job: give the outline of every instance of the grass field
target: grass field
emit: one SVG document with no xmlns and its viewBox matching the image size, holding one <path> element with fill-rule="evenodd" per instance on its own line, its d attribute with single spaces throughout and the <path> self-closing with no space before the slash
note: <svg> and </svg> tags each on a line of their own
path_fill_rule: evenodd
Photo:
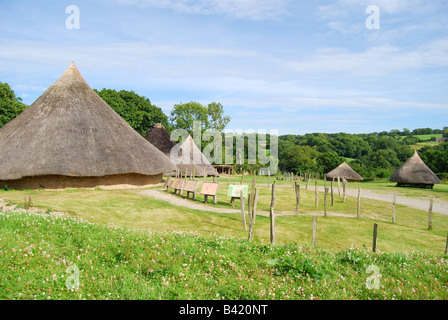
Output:
<svg viewBox="0 0 448 320">
<path fill-rule="evenodd" d="M 301 201 L 299 215 L 294 214 L 295 200 L 291 181 L 276 181 L 276 246 L 270 245 L 268 211 L 271 188 L 267 186 L 267 177 L 257 177 L 257 185 L 260 189 L 254 242 L 247 242 L 247 231 L 242 230 L 241 213 L 215 213 L 212 208 L 231 208 L 227 194 L 229 179 L 224 175 L 219 180 L 218 204 L 208 203 L 207 211 L 188 209 L 142 195 L 139 190 L 88 190 L 74 189 L 62 191 L 36 190 L 16 191 L 0 191 L 0 198 L 20 205 L 24 205 L 24 197 L 32 196 L 33 205 L 42 209 L 42 215 L 22 213 L 0 213 L 0 299 L 266 299 L 448 299 L 448 261 L 444 253 L 448 227 L 448 215 L 433 214 L 433 230 L 427 229 L 427 212 L 398 205 L 396 209 L 397 223 L 391 223 L 391 207 L 389 203 L 362 199 L 360 220 L 356 218 L 356 199 L 349 196 L 344 204 L 338 195 L 333 206 L 328 205 L 328 216 L 322 216 L 323 206 L 322 193 L 316 209 L 314 201 L 314 191 L 304 189 L 305 185 L 301 182 Z M 447 199 L 447 185 L 443 184 L 432 190 L 399 189 L 406 196 L 426 197 L 431 196 Z M 69 275 L 66 268 L 76 265 L 79 270 L 80 290 L 69 290 L 66 286 Z M 394 188 L 389 182 L 361 183 L 361 186 L 380 192 Z M 377 253 L 371 253 L 373 223 L 379 223 Z M 312 246 L 312 215 L 317 215 L 317 247 Z M 63 211 L 71 214 L 69 218 L 51 216 L 50 211 Z M 372 289 L 367 283 L 374 284 L 374 274 L 381 277 L 378 286 Z M 229 183 L 241 183 L 241 177 L 232 176 Z M 378 273 L 369 273 L 367 267 L 374 265 Z M 203 202 L 203 196 L 199 195 L 196 202 Z M 246 175 L 244 183 L 249 183 L 251 178 Z M 234 208 L 240 208 L 238 199 Z"/>
<path fill-rule="evenodd" d="M 432 255 L 419 252 L 395 253 L 372 253 L 367 249 L 348 248 L 341 250 L 329 250 L 291 243 L 283 246 L 271 246 L 219 235 L 204 237 L 194 232 L 144 232 L 83 222 L 78 219 L 21 213 L 0 213 L 0 299 L 52 300 L 59 299 L 111 299 L 178 299 L 225 300 L 342 299 L 437 299 L 444 300 L 448 298 L 448 260 L 441 255 Z M 165 310 L 166 315 L 174 310 Z"/>
<path fill-rule="evenodd" d="M 435 138 L 440 138 L 444 135 L 442 134 L 423 134 L 421 135 L 411 135 L 411 136 L 419 138 L 422 141 L 427 141 L 434 137 Z M 401 136 L 399 138 L 402 140 L 407 137 L 405 136 Z"/>
<path fill-rule="evenodd" d="M 428 231 L 427 212 L 397 204 L 396 209 L 396 223 L 392 224 L 392 207 L 390 203 L 366 199 L 361 200 L 361 218 L 356 220 L 356 198 L 348 196 L 344 204 L 336 192 L 334 206 L 327 205 L 328 217 L 323 217 L 323 193 L 319 192 L 319 203 L 316 209 L 314 199 L 314 191 L 304 189 L 305 185 L 301 182 L 301 198 L 299 215 L 295 216 L 295 194 L 290 181 L 277 181 L 275 212 L 280 215 L 276 217 L 276 240 L 279 245 L 290 243 L 311 244 L 312 230 L 312 215 L 319 215 L 317 243 L 321 248 L 342 250 L 351 246 L 356 248 L 371 247 L 373 223 L 379 223 L 378 250 L 385 252 L 422 251 L 435 254 L 443 252 L 448 228 L 448 215 L 433 213 L 433 229 Z M 201 211 L 172 205 L 164 201 L 155 199 L 139 194 L 140 190 L 83 190 L 49 191 L 45 190 L 29 191 L 0 191 L 0 198 L 23 205 L 25 195 L 32 195 L 33 205 L 52 211 L 64 211 L 91 222 L 129 228 L 142 231 L 194 231 L 206 236 L 215 234 L 243 239 L 247 239 L 247 232 L 242 229 L 239 199 L 235 203 L 235 213 L 214 213 L 211 208 L 231 208 L 230 199 L 227 195 L 229 177 L 223 176 L 218 179 L 220 185 L 217 204 L 210 203 L 206 205 L 211 211 Z M 255 232 L 255 241 L 262 244 L 269 244 L 269 212 L 271 188 L 267 186 L 267 177 L 257 177 L 256 182 L 260 190 L 257 206 L 257 216 Z M 445 200 L 448 200 L 448 184 L 437 185 L 433 190 L 398 188 L 387 182 L 370 183 L 361 183 L 363 189 L 368 188 L 378 192 L 392 189 L 403 195 L 423 198 L 431 196 Z M 229 183 L 240 183 L 242 178 L 234 175 Z M 203 195 L 198 195 L 196 202 L 203 202 Z M 251 178 L 246 175 L 244 183 L 250 183 Z M 186 196 L 176 195 L 182 199 Z"/>
</svg>

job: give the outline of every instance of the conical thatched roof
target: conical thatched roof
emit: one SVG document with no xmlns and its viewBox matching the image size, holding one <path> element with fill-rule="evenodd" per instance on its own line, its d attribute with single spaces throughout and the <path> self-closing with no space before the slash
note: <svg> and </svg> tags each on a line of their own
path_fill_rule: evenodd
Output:
<svg viewBox="0 0 448 320">
<path fill-rule="evenodd" d="M 148 132 L 145 138 L 147 140 L 153 145 L 156 147 L 166 155 L 167 155 L 169 158 L 171 149 L 176 145 L 176 142 L 172 141 L 169 134 L 168 133 L 162 123 L 159 123 L 155 124 L 152 130 Z"/>
<path fill-rule="evenodd" d="M 399 183 L 397 185 L 426 185 L 431 186 L 440 183 L 440 180 L 434 173 L 422 160 L 419 156 L 416 150 L 415 150 L 414 154 L 399 167 L 390 177 L 390 181 Z"/>
<path fill-rule="evenodd" d="M 213 167 L 205 156 L 196 145 L 194 141 L 189 134 L 180 147 L 181 153 L 181 163 L 177 165 L 178 169 L 184 172 L 187 167 L 188 172 L 192 172 L 193 168 L 195 168 L 195 176 L 203 176 L 205 171 L 205 175 L 217 176 L 218 174 L 215 168 Z"/>
<path fill-rule="evenodd" d="M 169 171 L 175 171 L 175 167 L 165 155 L 141 136 L 91 89 L 78 70 L 74 62 L 53 85 L 48 88 L 36 101 L 17 117 L 0 129 L 0 180 L 11 180 L 44 175 L 60 175 L 72 177 L 92 177 L 127 174 L 156 175 Z"/>
<path fill-rule="evenodd" d="M 343 162 L 343 163 L 328 173 L 326 174 L 326 178 L 329 179 L 333 179 L 333 178 L 337 179 L 338 175 L 341 179 L 345 178 L 348 181 L 361 181 L 364 179 L 356 172 L 345 162 Z"/>
<path fill-rule="evenodd" d="M 176 147 L 179 153 L 171 155 L 171 152 L 177 143 L 171 140 L 170 136 L 162 124 L 158 123 L 153 128 L 145 137 L 150 142 L 170 158 L 173 157 L 174 162 L 182 175 L 184 175 L 186 170 L 188 175 L 192 174 L 194 172 L 195 176 L 203 176 L 205 171 L 205 175 L 218 175 L 216 169 L 214 168 L 196 145 L 190 135 L 187 136 L 182 144 Z"/>
</svg>

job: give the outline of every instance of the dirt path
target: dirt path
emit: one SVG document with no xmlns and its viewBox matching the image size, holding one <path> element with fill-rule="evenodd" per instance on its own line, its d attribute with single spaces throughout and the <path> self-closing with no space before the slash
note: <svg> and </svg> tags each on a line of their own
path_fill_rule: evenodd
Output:
<svg viewBox="0 0 448 320">
<path fill-rule="evenodd" d="M 429 208 L 429 198 L 414 198 L 403 196 L 396 195 L 396 203 L 399 204 L 405 205 L 410 207 L 427 211 Z M 393 193 L 379 193 L 366 189 L 361 189 L 361 198 L 365 198 L 375 200 L 383 201 L 393 203 Z M 448 214 L 448 202 L 438 199 L 434 199 L 433 206 L 433 213 Z M 347 188 L 347 195 L 349 196 L 358 197 L 358 189 L 353 189 Z M 318 192 L 324 192 L 324 187 L 318 187 Z M 309 186 L 308 189 L 310 190 L 314 190 L 314 186 Z M 337 194 L 337 186 L 335 191 Z"/>
<path fill-rule="evenodd" d="M 153 197 L 157 199 L 163 200 L 177 206 L 181 206 L 197 210 L 227 213 L 233 213 L 240 212 L 239 208 L 234 209 L 226 208 L 218 208 L 206 205 L 200 202 L 184 199 L 186 198 L 181 198 L 165 191 L 165 189 L 150 189 L 139 192 L 141 194 Z M 396 195 L 396 203 L 423 210 L 428 210 L 429 206 L 429 199 L 425 198 L 413 198 Z M 361 197 L 364 198 L 392 203 L 393 199 L 393 193 L 378 193 L 365 189 L 361 189 Z M 433 208 L 433 213 L 448 214 L 448 202 L 438 199 L 434 199 Z M 347 188 L 347 195 L 350 196 L 357 197 L 358 191 L 357 189 L 353 189 Z M 324 187 L 318 187 L 319 192 L 324 192 Z M 267 212 L 257 212 L 257 214 L 267 215 Z M 308 190 L 314 190 L 314 186 L 308 186 Z M 278 213 L 281 214 L 294 214 L 291 212 Z M 333 215 L 337 215 L 337 213 L 333 213 Z"/>
<path fill-rule="evenodd" d="M 185 207 L 198 210 L 207 211 L 219 212 L 224 213 L 230 213 L 241 212 L 237 209 L 219 208 L 209 206 L 201 202 L 195 201 L 191 199 L 181 198 L 172 194 L 171 192 L 166 192 L 166 189 L 147 189 L 140 192 L 140 194 L 150 196 L 157 199 L 162 200 L 174 205 L 179 206 Z"/>
</svg>

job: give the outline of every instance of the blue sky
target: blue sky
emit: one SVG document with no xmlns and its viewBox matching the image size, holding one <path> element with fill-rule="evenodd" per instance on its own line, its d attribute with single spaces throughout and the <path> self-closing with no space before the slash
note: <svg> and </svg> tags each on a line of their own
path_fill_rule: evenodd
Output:
<svg viewBox="0 0 448 320">
<path fill-rule="evenodd" d="M 394 129 L 441 128 L 448 125 L 448 0 L 349 0 L 315 1 L 266 0 L 172 0 L 10 1 L 0 0 L 0 82 L 8 82 L 25 103 L 31 104 L 56 80 L 74 60 L 90 87 L 131 90 L 148 98 L 168 115 L 175 103 L 197 101 L 205 105 L 214 101 L 220 102 L 231 119 L 228 130 L 278 130 L 279 134 L 301 134 L 313 132 L 333 132 L 364 133 Z M 80 11 L 80 28 L 71 30 L 66 27 L 68 5 L 76 5 Z M 370 14 L 365 12 L 368 5 L 376 5 L 379 10 L 380 29 L 368 29 L 365 23 Z"/>
</svg>

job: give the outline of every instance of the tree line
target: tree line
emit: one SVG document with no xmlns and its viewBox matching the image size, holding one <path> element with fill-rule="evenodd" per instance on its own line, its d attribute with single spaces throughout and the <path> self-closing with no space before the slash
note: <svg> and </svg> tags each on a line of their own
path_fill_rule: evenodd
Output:
<svg viewBox="0 0 448 320">
<path fill-rule="evenodd" d="M 359 134 L 337 133 L 310 133 L 302 135 L 283 135 L 278 137 L 278 158 L 270 160 L 276 162 L 280 171 L 297 173 L 308 172 L 326 173 L 345 161 L 366 180 L 387 179 L 405 161 L 413 154 L 416 143 L 420 142 L 424 136 L 426 140 L 435 140 L 431 135 L 441 135 L 448 138 L 448 126 L 442 129 L 420 128 L 412 130 L 408 129 Z M 250 149 L 258 153 L 258 133 L 246 134 L 241 138 L 244 144 L 243 155 L 236 151 L 238 134 L 224 135 L 222 132 L 230 121 L 230 117 L 225 114 L 223 106 L 218 102 L 212 102 L 205 106 L 193 101 L 174 105 L 168 116 L 158 107 L 152 104 L 148 98 L 139 95 L 132 91 L 107 89 L 94 91 L 141 135 L 145 136 L 156 123 L 162 123 L 169 133 L 176 128 L 186 129 L 192 135 L 194 121 L 201 121 L 201 133 L 208 129 L 216 130 L 222 136 L 222 163 L 231 156 L 236 170 L 257 170 L 265 166 L 257 161 L 248 163 Z M 425 146 L 419 150 L 420 157 L 431 169 L 443 179 L 448 177 L 448 142 L 442 142 L 434 146 Z M 7 83 L 0 83 L 0 128 L 10 121 L 27 107 Z M 272 158 L 276 156 L 269 154 L 271 138 L 267 133 L 264 147 L 267 151 L 267 156 Z M 201 150 L 210 142 L 202 141 Z M 225 140 L 230 138 L 235 140 L 230 144 Z"/>
</svg>

